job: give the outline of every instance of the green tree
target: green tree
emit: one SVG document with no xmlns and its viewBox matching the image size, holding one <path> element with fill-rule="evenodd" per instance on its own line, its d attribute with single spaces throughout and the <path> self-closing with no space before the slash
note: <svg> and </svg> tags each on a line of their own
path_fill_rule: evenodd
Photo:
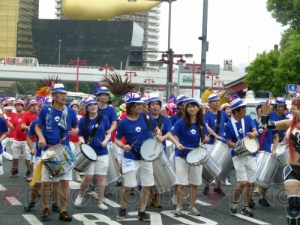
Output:
<svg viewBox="0 0 300 225">
<path fill-rule="evenodd" d="M 280 46 L 280 50 L 283 52 L 287 45 L 288 39 L 289 41 L 290 36 L 295 35 L 300 33 L 296 30 L 289 28 L 285 30 L 281 35 Z"/>
<path fill-rule="evenodd" d="M 284 91 L 286 84 L 299 84 L 300 66 L 300 34 L 296 34 L 298 35 L 291 35 L 286 43 L 285 49 L 284 50 L 279 58 L 278 63 L 278 67 L 275 71 L 275 75 L 273 80 L 274 86 L 270 89 L 274 95 Z"/>
<path fill-rule="evenodd" d="M 79 83 L 78 87 L 78 91 L 81 92 L 89 94 L 90 92 L 90 86 L 87 84 Z M 64 85 L 67 90 L 68 91 L 75 92 L 76 90 L 76 84 L 74 83 L 68 83 L 64 84 Z"/>
<path fill-rule="evenodd" d="M 15 81 L 17 82 L 11 86 L 8 90 L 8 95 L 10 96 L 14 96 L 15 94 L 15 90 L 17 90 L 20 97 L 30 95 L 34 95 L 36 90 L 37 84 L 36 82 L 19 81 Z"/>
<path fill-rule="evenodd" d="M 276 21 L 280 23 L 285 26 L 288 25 L 292 28 L 295 29 L 299 28 L 300 22 L 300 0 L 268 0 L 267 3 L 267 10 L 272 13 L 272 17 L 276 19 Z"/>
<path fill-rule="evenodd" d="M 275 69 L 277 68 L 279 56 L 280 56 L 280 51 L 278 50 L 272 50 L 269 52 L 264 51 L 263 53 L 257 55 L 256 59 L 247 67 L 247 73 L 245 77 L 244 81 L 248 86 L 250 88 L 254 91 L 256 92 L 261 90 L 266 91 L 267 91 L 271 90 L 274 85 L 273 78 L 275 73 Z"/>
</svg>

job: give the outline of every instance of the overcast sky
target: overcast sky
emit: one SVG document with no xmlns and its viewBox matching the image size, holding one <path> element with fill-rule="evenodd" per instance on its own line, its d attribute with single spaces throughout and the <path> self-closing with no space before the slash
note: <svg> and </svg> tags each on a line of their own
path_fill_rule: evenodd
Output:
<svg viewBox="0 0 300 225">
<path fill-rule="evenodd" d="M 208 32 L 209 50 L 207 53 L 207 63 L 212 64 L 220 64 L 222 67 L 224 59 L 233 59 L 233 65 L 248 64 L 248 55 L 250 62 L 255 59 L 256 54 L 273 48 L 274 44 L 279 44 L 280 38 L 284 28 L 274 20 L 266 9 L 266 0 L 209 0 L 208 8 Z M 203 0 L 178 0 L 172 3 L 171 41 L 171 47 L 175 53 L 180 54 L 191 53 L 195 56 L 188 61 L 194 61 L 199 64 L 201 60 L 201 41 L 197 40 L 202 33 L 202 10 Z M 160 50 L 167 50 L 168 30 L 168 13 L 169 7 L 168 3 L 162 3 L 161 12 Z M 40 5 L 39 18 L 55 18 L 55 0 L 40 0 Z"/>
</svg>

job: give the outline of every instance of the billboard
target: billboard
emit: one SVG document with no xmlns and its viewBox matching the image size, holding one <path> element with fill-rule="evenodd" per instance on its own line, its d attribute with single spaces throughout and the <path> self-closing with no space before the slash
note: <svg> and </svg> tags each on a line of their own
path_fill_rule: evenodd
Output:
<svg viewBox="0 0 300 225">
<path fill-rule="evenodd" d="M 38 67 L 38 60 L 36 58 L 28 57 L 6 57 L 5 60 L 5 65 L 10 65 L 25 66 L 29 66 Z"/>
</svg>

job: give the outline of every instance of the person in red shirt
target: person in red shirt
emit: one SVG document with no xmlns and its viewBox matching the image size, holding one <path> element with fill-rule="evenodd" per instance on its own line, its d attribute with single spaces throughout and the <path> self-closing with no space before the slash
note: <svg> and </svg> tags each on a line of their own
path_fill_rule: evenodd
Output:
<svg viewBox="0 0 300 225">
<path fill-rule="evenodd" d="M 15 134 L 14 130 L 9 129 L 9 131 L 5 139 L 1 142 L 3 150 L 3 156 L 9 160 L 12 160 L 13 158 L 9 151 L 11 151 L 11 146 L 13 138 Z M 11 99 L 8 99 L 3 102 L 3 112 L 2 116 L 6 121 L 6 125 L 7 123 L 7 121 L 13 121 L 17 113 L 13 112 L 14 107 L 13 102 Z M 7 126 L 8 128 L 8 125 Z"/>
<path fill-rule="evenodd" d="M 31 151 L 28 146 L 26 141 L 27 137 L 27 133 L 21 129 L 21 123 L 22 125 L 24 115 L 26 115 L 24 109 L 25 103 L 21 100 L 16 100 L 14 105 L 16 110 L 17 115 L 16 116 L 13 121 L 8 121 L 7 124 L 10 130 L 14 130 L 15 132 L 13 142 L 11 147 L 13 159 L 12 163 L 11 176 L 9 177 L 17 177 L 19 174 L 18 166 L 20 157 L 23 154 L 27 168 L 26 177 L 30 179 L 32 177 L 31 164 L 30 166 Z"/>
</svg>

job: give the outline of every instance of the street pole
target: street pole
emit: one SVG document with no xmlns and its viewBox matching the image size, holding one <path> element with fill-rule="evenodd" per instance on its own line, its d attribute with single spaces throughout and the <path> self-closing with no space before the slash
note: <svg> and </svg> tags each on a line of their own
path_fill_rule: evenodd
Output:
<svg viewBox="0 0 300 225">
<path fill-rule="evenodd" d="M 77 66 L 76 79 L 76 92 L 78 92 L 78 86 L 79 72 L 79 61 L 80 63 L 79 58 L 78 56 L 77 61 Z"/>
<path fill-rule="evenodd" d="M 194 79 L 195 75 L 194 72 L 195 74 L 195 61 L 193 61 L 192 72 L 192 98 L 194 98 L 194 89 L 195 77 Z"/>
<path fill-rule="evenodd" d="M 167 74 L 166 92 L 166 102 L 167 102 L 170 96 L 171 91 L 171 87 L 170 86 L 172 82 L 172 63 L 173 65 L 172 56 L 173 52 L 171 48 L 170 49 L 171 33 L 171 16 L 172 0 L 169 0 L 169 12 L 168 29 L 168 57 Z"/>
<path fill-rule="evenodd" d="M 180 65 L 182 64 L 178 63 L 178 77 L 177 90 L 177 96 L 181 95 L 180 94 Z"/>
<path fill-rule="evenodd" d="M 200 98 L 205 91 L 205 84 L 206 66 L 206 53 L 208 49 L 207 42 L 207 26 L 208 8 L 208 0 L 203 0 L 203 11 L 202 36 L 200 39 L 202 40 L 201 60 L 201 67 L 200 86 Z"/>
<path fill-rule="evenodd" d="M 60 65 L 60 55 L 61 43 L 61 39 L 59 39 L 59 48 L 58 61 L 58 65 Z"/>
</svg>

